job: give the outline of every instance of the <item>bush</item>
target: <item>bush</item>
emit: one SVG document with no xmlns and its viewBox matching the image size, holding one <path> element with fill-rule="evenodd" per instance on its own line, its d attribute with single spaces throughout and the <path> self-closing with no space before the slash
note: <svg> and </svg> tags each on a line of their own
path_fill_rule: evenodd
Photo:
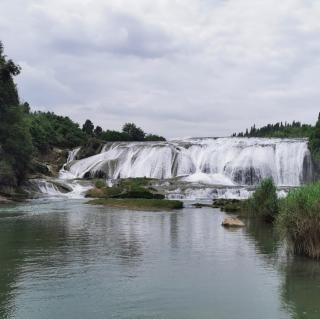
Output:
<svg viewBox="0 0 320 319">
<path fill-rule="evenodd" d="M 85 134 L 80 128 L 78 124 L 74 122 L 68 117 L 60 116 L 50 112 L 35 112 L 29 114 L 28 118 L 33 145 L 35 146 L 37 150 L 43 153 L 47 152 L 51 147 L 72 148 L 81 145 L 86 142 L 87 138 Z"/>
<path fill-rule="evenodd" d="M 276 188 L 272 179 L 271 178 L 267 178 L 260 183 L 256 190 L 253 194 L 251 198 L 249 198 L 245 206 L 246 212 L 251 216 L 260 218 L 268 222 L 272 222 L 275 218 L 278 213 L 279 209 L 277 193 Z"/>
<path fill-rule="evenodd" d="M 320 259 L 320 182 L 318 182 L 313 184 L 307 185 L 294 190 L 291 190 L 286 198 L 281 200 L 280 205 L 280 212 L 277 218 L 277 227 L 282 237 L 288 241 L 295 254 Z"/>
<path fill-rule="evenodd" d="M 95 183 L 95 187 L 99 189 L 100 189 L 106 186 L 106 184 L 104 180 L 97 180 Z"/>
</svg>

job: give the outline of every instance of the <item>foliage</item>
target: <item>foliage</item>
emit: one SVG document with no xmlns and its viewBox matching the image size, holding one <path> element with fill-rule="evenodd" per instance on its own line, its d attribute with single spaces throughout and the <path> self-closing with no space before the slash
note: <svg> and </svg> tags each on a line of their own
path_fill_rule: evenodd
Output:
<svg viewBox="0 0 320 319">
<path fill-rule="evenodd" d="M 299 122 L 293 121 L 291 124 L 286 122 L 283 124 L 282 122 L 274 124 L 269 124 L 258 129 L 254 124 L 250 129 L 251 130 L 246 129 L 246 132 L 237 133 L 239 134 L 234 133 L 233 136 L 244 137 L 266 137 L 270 138 L 274 137 L 281 138 L 300 138 L 309 137 L 312 135 L 314 128 L 312 125 L 306 124 L 302 124 Z"/>
<path fill-rule="evenodd" d="M 320 114 L 319 112 L 318 120 L 312 133 L 309 140 L 309 146 L 314 159 L 318 162 L 320 162 Z"/>
<path fill-rule="evenodd" d="M 271 178 L 266 178 L 268 179 L 263 180 L 257 188 L 253 195 L 249 198 L 244 206 L 245 211 L 251 216 L 260 218 L 266 221 L 273 221 L 278 213 L 279 209 L 277 193 L 275 184 Z"/>
<path fill-rule="evenodd" d="M 122 188 L 113 186 L 114 187 L 106 187 L 98 188 L 96 187 L 89 190 L 87 192 L 85 197 L 90 198 L 112 198 L 122 193 L 123 191 L 123 189 Z"/>
<path fill-rule="evenodd" d="M 115 131 L 113 130 L 109 130 L 102 132 L 99 137 L 102 141 L 103 140 L 107 142 L 122 141 L 129 141 L 130 139 L 127 133 Z"/>
<path fill-rule="evenodd" d="M 283 238 L 287 239 L 292 246 L 294 253 L 314 258 L 320 259 L 320 182 L 308 185 L 290 191 L 287 197 L 280 201 L 280 211 L 276 221 L 277 227 Z"/>
<path fill-rule="evenodd" d="M 153 134 L 148 134 L 146 135 L 144 140 L 147 141 L 166 141 L 166 139 L 164 137 Z"/>
<path fill-rule="evenodd" d="M 161 210 L 182 209 L 184 204 L 180 201 L 174 200 L 152 199 L 143 199 L 139 198 L 127 199 L 114 199 L 108 198 L 110 199 L 99 198 L 101 199 L 97 199 L 89 201 L 88 204 L 97 205 L 103 205 L 113 207 L 129 209 L 144 210 Z"/>
<path fill-rule="evenodd" d="M 33 144 L 35 148 L 41 152 L 47 152 L 51 147 L 72 148 L 81 145 L 87 140 L 87 137 L 83 131 L 82 131 L 77 123 L 75 123 L 68 117 L 59 116 L 51 112 L 36 112 L 29 114 L 28 117 Z"/>
<path fill-rule="evenodd" d="M 94 126 L 91 120 L 87 119 L 83 125 L 82 127 L 82 131 L 87 134 L 87 135 L 92 136 L 94 131 Z"/>
<path fill-rule="evenodd" d="M 96 128 L 94 130 L 94 136 L 99 137 L 103 131 L 103 130 L 100 126 L 96 126 Z"/>
<path fill-rule="evenodd" d="M 16 87 L 12 78 L 20 73 L 20 67 L 15 65 L 11 60 L 7 60 L 3 53 L 3 47 L 0 42 L 0 137 L 1 159 L 0 171 L 1 179 L 0 183 L 13 186 L 19 184 L 24 178 L 29 165 L 32 148 L 31 139 L 28 125 L 26 119 L 25 109 L 19 105 L 19 99 Z"/>
<path fill-rule="evenodd" d="M 123 127 L 122 132 L 127 134 L 128 135 L 130 140 L 133 141 L 144 141 L 145 137 L 145 133 L 142 129 L 138 127 L 133 123 L 126 123 Z"/>
<path fill-rule="evenodd" d="M 95 187 L 99 189 L 103 189 L 101 188 L 106 187 L 106 184 L 104 180 L 97 180 L 95 183 Z"/>
<path fill-rule="evenodd" d="M 240 212 L 243 206 L 243 201 L 236 199 L 225 199 L 219 198 L 221 199 L 215 199 L 213 202 L 212 207 L 215 208 L 219 208 L 223 211 L 228 212 Z"/>
<path fill-rule="evenodd" d="M 152 179 L 144 177 L 139 177 L 137 178 L 131 178 L 121 179 L 118 181 L 117 182 L 117 186 L 118 186 L 127 190 L 132 190 L 137 189 L 143 187 L 150 187 L 151 185 Z"/>
</svg>

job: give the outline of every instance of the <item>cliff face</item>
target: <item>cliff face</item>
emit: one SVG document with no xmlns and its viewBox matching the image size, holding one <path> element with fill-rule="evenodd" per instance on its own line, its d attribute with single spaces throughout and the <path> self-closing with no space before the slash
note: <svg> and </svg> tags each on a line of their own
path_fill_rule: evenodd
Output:
<svg viewBox="0 0 320 319">
<path fill-rule="evenodd" d="M 43 154 L 39 154 L 32 159 L 28 176 L 29 180 L 31 178 L 54 177 L 58 177 L 60 170 L 67 159 L 68 154 L 68 150 L 64 149 L 54 148 Z"/>
</svg>

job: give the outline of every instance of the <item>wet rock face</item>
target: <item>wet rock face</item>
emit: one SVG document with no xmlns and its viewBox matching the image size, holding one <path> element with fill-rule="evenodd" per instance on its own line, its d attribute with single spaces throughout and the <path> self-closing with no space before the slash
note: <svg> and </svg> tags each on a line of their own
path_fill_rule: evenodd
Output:
<svg viewBox="0 0 320 319">
<path fill-rule="evenodd" d="M 242 185 L 257 185 L 262 179 L 261 172 L 253 167 L 248 167 L 250 168 L 237 168 L 233 170 L 233 179 L 237 184 Z"/>
<path fill-rule="evenodd" d="M 96 155 L 100 153 L 105 143 L 102 142 L 102 141 L 95 139 L 91 139 L 84 145 L 83 145 L 77 154 L 75 159 L 79 160 L 82 159 L 95 155 Z"/>
</svg>

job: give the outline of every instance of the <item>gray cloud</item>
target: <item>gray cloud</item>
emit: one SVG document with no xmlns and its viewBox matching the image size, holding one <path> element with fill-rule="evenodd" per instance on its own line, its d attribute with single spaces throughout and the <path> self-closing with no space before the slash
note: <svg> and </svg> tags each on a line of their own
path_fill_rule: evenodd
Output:
<svg viewBox="0 0 320 319">
<path fill-rule="evenodd" d="M 193 136 L 228 135 L 235 131 L 242 130 L 254 123 L 261 125 L 274 121 L 297 120 L 313 123 L 320 109 L 318 105 L 320 97 L 317 80 L 320 72 L 320 6 L 316 0 L 305 1 L 301 0 L 266 1 L 258 0 L 203 1 L 197 0 L 172 1 L 126 0 L 95 1 L 75 0 L 40 1 L 32 0 L 3 0 L 0 4 L 0 39 L 4 42 L 7 54 L 21 64 L 23 71 L 17 80 L 21 96 L 36 109 L 50 110 L 70 116 L 81 123 L 88 117 L 105 128 L 118 129 L 125 121 L 134 121 L 146 130 L 169 136 Z"/>
</svg>

